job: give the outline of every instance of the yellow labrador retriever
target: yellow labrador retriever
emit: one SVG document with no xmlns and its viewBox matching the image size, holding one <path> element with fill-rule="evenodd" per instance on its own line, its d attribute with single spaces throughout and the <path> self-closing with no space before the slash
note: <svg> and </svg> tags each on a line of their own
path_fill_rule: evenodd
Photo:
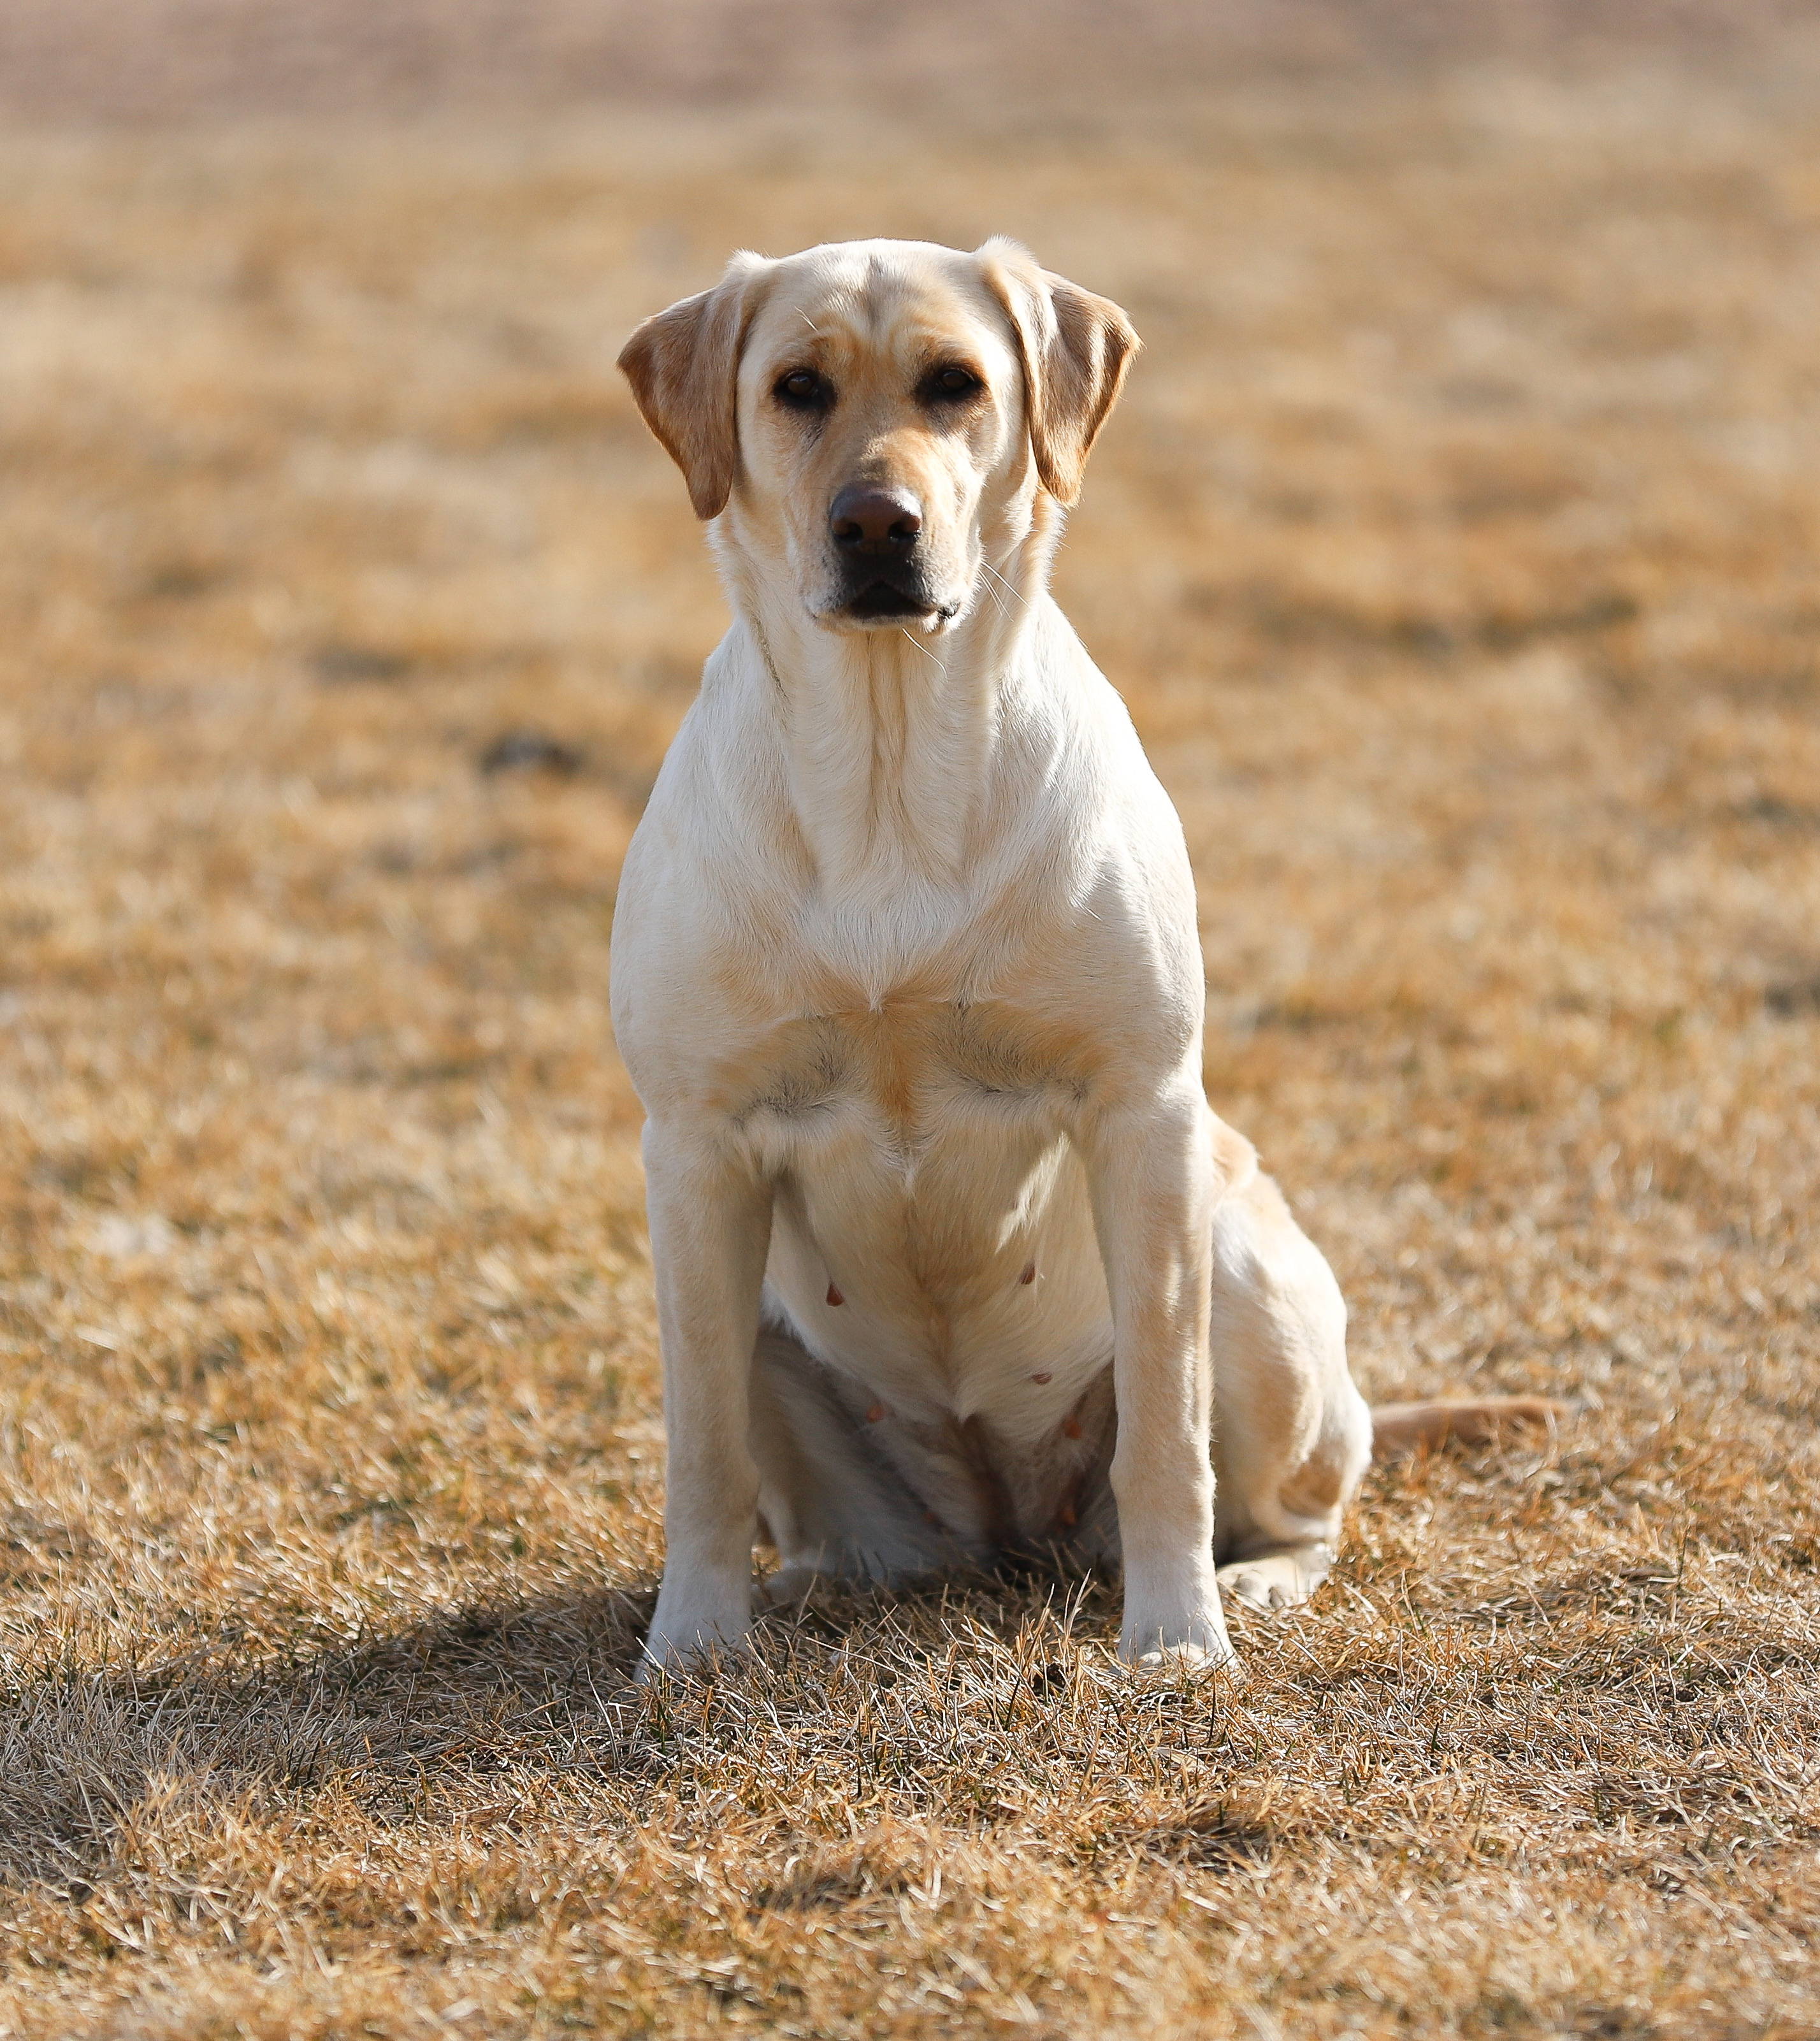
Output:
<svg viewBox="0 0 1820 2041">
<path fill-rule="evenodd" d="M 775 1596 L 826 1576 L 883 1583 L 1025 1547 L 1123 1563 L 1126 1661 L 1230 1661 L 1220 1590 L 1266 1608 L 1306 1598 L 1330 1566 L 1343 1510 L 1372 1453 L 1374 1421 L 1348 1374 L 1340 1291 L 1245 1140 L 1214 1117 L 1202 1091 L 1203 965 L 1183 832 L 1122 706 L 1046 590 L 1063 513 L 1139 343 L 1123 312 L 996 238 L 974 253 L 884 240 L 822 246 L 782 261 L 738 254 L 719 284 L 641 325 L 620 357 L 646 421 L 682 469 L 736 615 L 664 765 L 626 863 L 613 935 L 612 1018 L 641 1101 L 669 1442 L 666 1564 L 647 1662 L 740 1643 L 753 1621 L 754 1536 L 776 1545 Z M 1410 1406 L 1377 1414 L 1379 1449 L 1536 1412 L 1528 1405 Z"/>
</svg>

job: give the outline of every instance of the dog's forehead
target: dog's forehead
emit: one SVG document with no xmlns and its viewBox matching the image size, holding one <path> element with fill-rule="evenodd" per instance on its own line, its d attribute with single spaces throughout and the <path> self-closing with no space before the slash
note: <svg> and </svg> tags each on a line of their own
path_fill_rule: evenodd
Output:
<svg viewBox="0 0 1820 2041">
<path fill-rule="evenodd" d="M 777 262 L 748 345 L 765 353 L 820 344 L 869 356 L 914 354 L 939 345 L 985 346 L 1009 344 L 1009 317 L 973 256 L 935 244 L 876 240 L 823 245 Z"/>
</svg>

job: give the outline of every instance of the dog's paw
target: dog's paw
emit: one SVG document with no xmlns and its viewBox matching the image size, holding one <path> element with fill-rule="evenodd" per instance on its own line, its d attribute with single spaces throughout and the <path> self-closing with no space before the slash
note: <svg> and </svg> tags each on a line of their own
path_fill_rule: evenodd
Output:
<svg viewBox="0 0 1820 2041">
<path fill-rule="evenodd" d="M 696 1595 L 662 1590 L 643 1653 L 638 1677 L 642 1684 L 662 1674 L 701 1672 L 717 1658 L 742 1653 L 749 1647 L 752 1621 L 750 1584 L 742 1582 L 725 1592 Z"/>
<path fill-rule="evenodd" d="M 1140 1678 L 1168 1678 L 1185 1674 L 1197 1676 L 1216 1673 L 1240 1684 L 1247 1678 L 1242 1663 L 1235 1651 L 1229 1644 L 1223 1654 L 1195 1644 L 1178 1644 L 1143 1653 L 1128 1665 L 1131 1673 Z"/>
<path fill-rule="evenodd" d="M 699 1677 L 712 1670 L 716 1661 L 743 1655 L 750 1649 L 749 1632 L 697 1631 L 681 1636 L 653 1635 L 646 1640 L 635 1677 L 641 1686 L 658 1678 L 680 1675 Z"/>
<path fill-rule="evenodd" d="M 766 1577 L 755 1589 L 755 1605 L 759 1611 L 799 1605 L 811 1598 L 818 1589 L 830 1585 L 830 1576 L 813 1567 L 785 1566 Z"/>
<path fill-rule="evenodd" d="M 1272 1579 L 1267 1570 L 1255 1566 L 1241 1566 L 1221 1572 L 1222 1593 L 1249 1608 L 1268 1613 L 1292 1605 L 1299 1597 L 1293 1596 L 1280 1581 Z"/>
<path fill-rule="evenodd" d="M 1215 1671 L 1237 1663 L 1237 1656 L 1227 1631 L 1223 1612 L 1209 1580 L 1193 1597 L 1161 1609 L 1154 1601 L 1132 1608 L 1128 1601 L 1118 1655 L 1133 1670 L 1150 1673 Z"/>
<path fill-rule="evenodd" d="M 1222 1593 L 1248 1608 L 1266 1613 L 1296 1606 L 1308 1600 L 1330 1570 L 1335 1555 L 1325 1544 L 1314 1543 L 1229 1563 L 1218 1569 L 1217 1579 Z"/>
</svg>

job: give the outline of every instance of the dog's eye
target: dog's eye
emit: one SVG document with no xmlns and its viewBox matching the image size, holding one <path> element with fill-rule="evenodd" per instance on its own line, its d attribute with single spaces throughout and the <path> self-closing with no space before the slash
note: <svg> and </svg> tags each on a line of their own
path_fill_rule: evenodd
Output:
<svg viewBox="0 0 1820 2041">
<path fill-rule="evenodd" d="M 983 387 L 979 378 L 968 369 L 952 363 L 933 370 L 924 385 L 925 395 L 935 400 L 950 402 L 965 400 L 978 393 Z"/>
<path fill-rule="evenodd" d="M 831 402 L 834 393 L 831 387 L 816 372 L 803 368 L 785 373 L 774 387 L 774 395 L 789 407 L 801 410 L 823 410 Z"/>
</svg>

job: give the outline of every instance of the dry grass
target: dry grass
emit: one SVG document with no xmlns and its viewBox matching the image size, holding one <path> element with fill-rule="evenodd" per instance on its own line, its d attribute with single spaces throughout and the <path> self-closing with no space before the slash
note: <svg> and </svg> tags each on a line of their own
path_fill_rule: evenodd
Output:
<svg viewBox="0 0 1820 2041">
<path fill-rule="evenodd" d="M 1820 2032 L 1816 1180 L 1820 1176 L 1819 124 L 1811 97 L 1643 71 L 1566 84 L 1469 74 L 1401 92 L 1312 82 L 1116 120 L 865 133 L 763 117 L 6 143 L 0 238 L 0 1460 L 7 1715 L 0 1734 L 0 2031 L 28 2036 L 1029 2032 L 1070 2037 L 1418 2032 L 1776 2035 Z M 758 1665 L 639 1698 L 628 1677 L 657 1566 L 662 1452 L 631 1100 L 607 1032 L 607 937 L 618 857 L 721 612 L 680 488 L 609 370 L 628 325 L 711 275 L 727 248 L 884 231 L 968 242 L 1003 228 L 1130 307 L 1150 344 L 1063 559 L 1063 599 L 1132 706 L 1185 818 L 1203 882 L 1215 1102 L 1260 1141 L 1342 1275 L 1368 1389 L 1551 1391 L 1576 1407 L 1556 1449 L 1422 1463 L 1373 1479 L 1340 1574 L 1309 1612 L 1243 1626 L 1250 1686 L 1138 1689 L 1110 1675 L 1104 1584 L 987 1581 L 776 1624 Z"/>
</svg>

